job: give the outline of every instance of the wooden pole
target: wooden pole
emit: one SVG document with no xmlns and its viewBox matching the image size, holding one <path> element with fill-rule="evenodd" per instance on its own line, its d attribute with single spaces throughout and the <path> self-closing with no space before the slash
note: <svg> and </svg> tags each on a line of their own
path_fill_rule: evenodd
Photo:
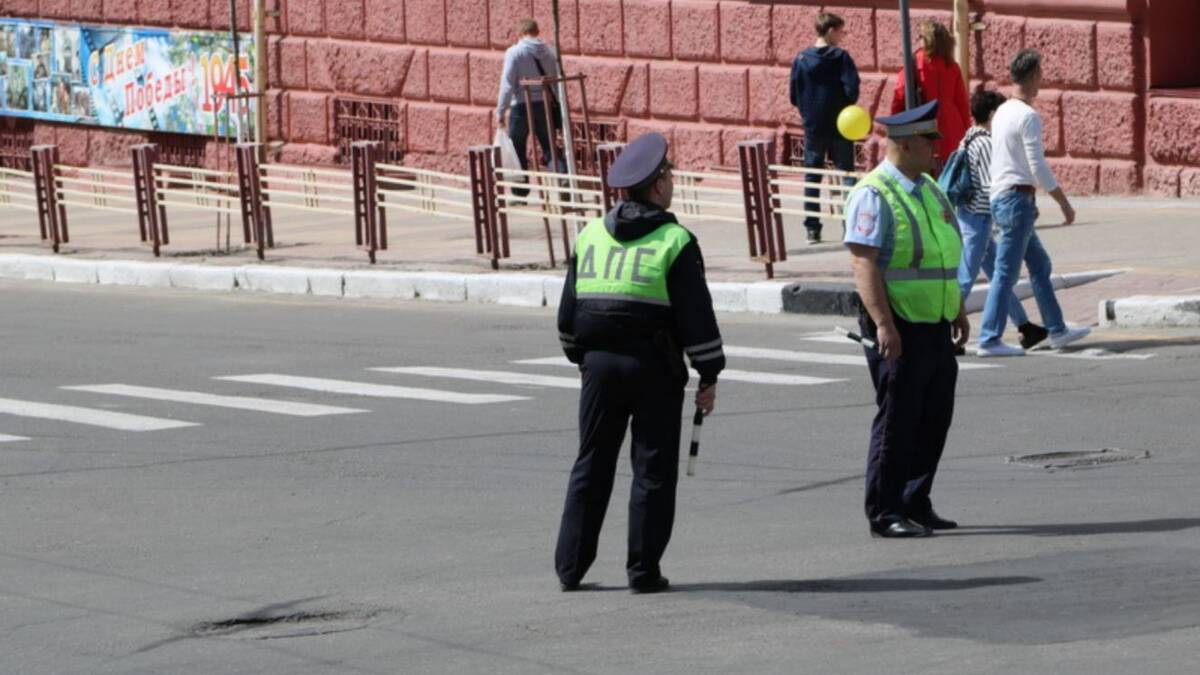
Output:
<svg viewBox="0 0 1200 675">
<path fill-rule="evenodd" d="M 917 107 L 915 61 L 913 56 L 911 34 L 909 0 L 899 0 L 899 6 L 901 29 L 901 46 L 903 54 L 905 85 L 905 109 L 909 110 Z"/>
<path fill-rule="evenodd" d="M 255 56 L 254 79 L 254 90 L 261 95 L 254 100 L 255 112 L 255 142 L 259 144 L 260 152 L 265 152 L 267 141 L 267 101 L 265 95 L 268 84 L 268 54 L 265 24 L 266 12 L 266 0 L 254 0 L 253 17 L 254 22 L 253 27 Z"/>
<path fill-rule="evenodd" d="M 971 36 L 968 0 L 953 0 L 953 27 L 956 43 L 956 59 L 960 67 L 966 88 L 970 90 L 970 58 L 969 41 Z"/>
</svg>

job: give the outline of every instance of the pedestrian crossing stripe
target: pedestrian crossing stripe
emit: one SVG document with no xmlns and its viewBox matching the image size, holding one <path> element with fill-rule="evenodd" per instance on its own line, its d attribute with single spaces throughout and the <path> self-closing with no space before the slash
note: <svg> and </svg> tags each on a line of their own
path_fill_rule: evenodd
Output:
<svg viewBox="0 0 1200 675">
<path fill-rule="evenodd" d="M 528 400 L 528 397 L 511 395 L 461 393 L 441 390 L 387 385 L 356 381 L 262 373 L 217 377 L 213 379 L 286 387 L 332 393 L 384 398 L 409 399 L 472 405 Z"/>
<path fill-rule="evenodd" d="M 301 417 L 312 417 L 342 414 L 364 413 L 368 410 L 251 397 L 219 395 L 202 392 L 177 390 L 121 384 L 106 384 L 104 385 L 83 385 L 61 387 L 67 390 L 185 403 L 207 406 L 245 410 Z"/>
<path fill-rule="evenodd" d="M 867 367 L 867 361 L 861 354 L 855 355 L 835 354 L 820 352 L 796 351 L 778 349 L 745 347 L 726 345 L 725 352 L 728 357 L 796 362 L 863 367 Z M 959 370 L 974 370 L 998 368 L 998 365 L 966 362 L 959 361 Z M 848 343 L 858 349 L 857 345 L 842 336 L 838 341 Z"/>
<path fill-rule="evenodd" d="M 0 434 L 0 442 L 13 442 L 26 441 L 31 440 L 26 437 L 4 434 Z"/>
<path fill-rule="evenodd" d="M 144 432 L 196 426 L 201 425 L 190 422 L 150 417 L 118 412 L 65 405 L 0 398 L 0 414 L 8 414 L 16 416 L 54 420 L 127 431 Z"/>
<path fill-rule="evenodd" d="M 807 386 L 841 382 L 846 379 L 816 377 L 812 376 L 746 371 L 731 369 L 721 370 L 720 380 L 783 386 Z M 564 357 L 548 357 L 513 361 L 514 364 L 531 365 L 576 366 Z M 693 374 L 699 375 L 694 370 Z"/>
<path fill-rule="evenodd" d="M 479 370 L 433 367 L 382 367 L 368 369 L 374 371 L 410 375 L 489 382 L 513 385 L 525 385 L 574 389 L 580 388 L 580 378 L 574 378 L 518 373 L 509 371 Z"/>
</svg>

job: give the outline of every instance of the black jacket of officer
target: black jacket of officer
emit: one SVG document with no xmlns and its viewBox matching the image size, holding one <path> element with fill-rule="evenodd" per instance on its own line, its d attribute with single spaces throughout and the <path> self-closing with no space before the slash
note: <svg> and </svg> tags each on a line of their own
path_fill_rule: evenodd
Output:
<svg viewBox="0 0 1200 675">
<path fill-rule="evenodd" d="M 693 234 L 689 243 L 682 249 L 668 272 L 667 283 L 670 307 L 610 299 L 576 298 L 576 260 L 571 258 L 558 313 L 558 328 L 563 349 L 568 359 L 578 364 L 589 349 L 631 353 L 654 350 L 670 360 L 669 366 L 678 370 L 684 383 L 688 377 L 680 356 L 687 353 L 703 384 L 713 384 L 725 364 L 722 342 L 705 277 L 704 263 L 698 242 Z M 639 240 L 664 224 L 679 223 L 674 214 L 655 205 L 636 201 L 626 201 L 620 203 L 606 214 L 605 225 L 610 235 L 620 242 Z"/>
</svg>

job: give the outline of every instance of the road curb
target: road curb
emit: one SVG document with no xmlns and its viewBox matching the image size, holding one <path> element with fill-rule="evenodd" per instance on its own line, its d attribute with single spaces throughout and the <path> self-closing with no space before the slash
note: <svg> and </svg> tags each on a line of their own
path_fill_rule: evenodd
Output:
<svg viewBox="0 0 1200 675">
<path fill-rule="evenodd" d="M 1200 296 L 1136 296 L 1101 301 L 1098 308 L 1099 320 L 1102 326 L 1129 328 L 1159 328 L 1200 327 Z"/>
<path fill-rule="evenodd" d="M 564 280 L 562 276 L 514 272 L 480 273 L 420 272 L 356 269 L 316 268 L 254 264 L 234 266 L 124 260 L 91 260 L 28 254 L 0 254 L 0 279 L 163 288 L 242 293 L 251 292 L 299 296 L 336 297 L 488 304 L 529 307 L 554 307 L 558 305 Z M 709 287 L 716 311 L 732 313 L 825 315 L 857 317 L 859 300 L 852 283 L 832 281 L 793 282 L 709 282 Z M 1138 296 L 1100 302 L 1100 324 L 1107 326 L 1134 327 L 1200 327 L 1200 296 Z M 1117 274 L 1119 269 L 1055 277 L 1055 288 L 1068 287 Z M 968 311 L 977 311 L 986 288 L 977 287 L 967 301 Z M 1018 296 L 1029 295 L 1018 285 Z"/>
<path fill-rule="evenodd" d="M 20 254 L 0 254 L 0 279 L 27 280 L 241 293 L 248 292 L 286 295 L 478 303 L 530 307 L 557 307 L 564 282 L 563 276 L 523 273 L 479 273 L 417 272 L 262 265 L 221 265 L 123 260 L 83 260 L 51 256 Z M 715 309 L 720 312 L 770 314 L 790 313 L 855 315 L 856 297 L 851 284 L 764 282 L 709 282 Z"/>
<path fill-rule="evenodd" d="M 782 292 L 783 311 L 789 313 L 827 315 L 855 317 L 859 314 L 859 304 L 857 292 L 852 284 L 832 282 L 808 282 L 788 285 Z"/>
</svg>

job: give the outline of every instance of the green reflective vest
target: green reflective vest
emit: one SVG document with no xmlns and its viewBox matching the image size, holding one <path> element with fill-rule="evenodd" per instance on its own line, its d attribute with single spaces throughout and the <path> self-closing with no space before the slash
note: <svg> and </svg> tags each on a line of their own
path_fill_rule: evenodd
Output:
<svg viewBox="0 0 1200 675">
<path fill-rule="evenodd" d="M 942 320 L 953 321 L 958 315 L 961 305 L 957 274 L 962 251 L 962 243 L 953 208 L 932 177 L 924 175 L 919 198 L 904 190 L 896 179 L 881 169 L 877 168 L 856 185 L 855 191 L 869 186 L 875 188 L 890 209 L 895 227 L 893 254 L 883 275 L 890 305 L 895 312 L 907 321 L 919 323 L 936 323 Z"/>
<path fill-rule="evenodd" d="M 669 223 L 638 239 L 624 242 L 616 240 L 608 231 L 602 218 L 591 220 L 578 236 L 576 244 L 576 270 L 575 291 L 578 299 L 613 299 L 667 306 L 671 305 L 667 287 L 667 275 L 678 255 L 691 239 L 690 233 L 679 224 Z"/>
</svg>

